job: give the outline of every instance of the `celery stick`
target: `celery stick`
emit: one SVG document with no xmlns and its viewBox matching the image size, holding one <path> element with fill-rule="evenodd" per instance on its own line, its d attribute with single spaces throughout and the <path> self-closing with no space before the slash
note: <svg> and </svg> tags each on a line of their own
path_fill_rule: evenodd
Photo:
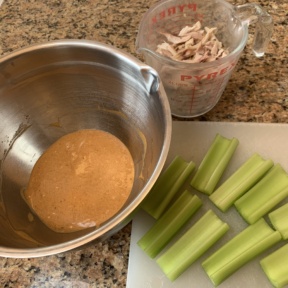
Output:
<svg viewBox="0 0 288 288">
<path fill-rule="evenodd" d="M 260 264 L 262 268 L 269 280 L 273 286 L 279 288 L 283 287 L 288 284 L 288 250 L 288 244 L 286 244 L 280 248 L 264 258 L 260 262 Z"/>
<path fill-rule="evenodd" d="M 242 217 L 250 224 L 254 223 L 266 214 L 285 198 L 288 196 L 288 175 L 280 165 L 277 164 L 269 170 L 266 175 L 245 194 L 237 200 L 236 200 L 234 204 Z"/>
<path fill-rule="evenodd" d="M 261 156 L 257 154 L 253 154 L 250 158 L 235 171 L 221 186 L 217 188 L 213 194 L 209 196 L 210 200 L 223 212 L 227 211 L 234 203 L 234 202 L 244 194 L 263 177 L 263 176 L 273 165 L 273 160 L 264 160 Z"/>
<path fill-rule="evenodd" d="M 270 218 L 271 223 L 275 229 L 279 231 L 282 236 L 283 239 L 288 239 L 288 203 L 286 203 L 286 204 L 268 214 L 269 220 Z"/>
<path fill-rule="evenodd" d="M 172 199 L 182 186 L 188 178 L 192 172 L 195 167 L 195 163 L 191 162 L 188 163 L 178 156 L 176 156 L 165 171 L 160 175 L 155 184 L 143 202 L 141 206 L 143 210 L 144 210 L 157 220 L 163 213 L 169 204 Z"/>
<path fill-rule="evenodd" d="M 220 179 L 222 175 L 229 163 L 238 145 L 239 141 L 235 138 L 229 139 L 217 134 L 213 142 L 204 157 L 202 161 L 191 182 L 191 186 L 201 192 L 205 193 L 209 195 L 213 192 Z"/>
<path fill-rule="evenodd" d="M 185 190 L 178 198 L 174 203 L 155 223 L 148 231 L 137 243 L 141 248 L 144 251 L 152 258 L 156 257 L 157 255 L 168 243 L 192 216 L 200 207 L 202 203 L 198 196 L 194 195 L 187 190 Z"/>
<path fill-rule="evenodd" d="M 229 226 L 221 220 L 218 217 L 212 210 L 208 210 L 196 223 L 165 252 L 156 260 L 160 267 L 168 278 L 173 281 L 178 277 L 195 261 L 206 251 L 219 239 L 226 233 L 229 228 Z"/>
<path fill-rule="evenodd" d="M 212 282 L 216 286 L 220 284 L 233 273 L 249 261 L 267 249 L 281 240 L 281 236 L 279 232 L 274 230 L 267 224 L 263 218 L 262 218 L 255 223 L 249 226 L 225 244 L 202 263 L 202 266 Z"/>
</svg>

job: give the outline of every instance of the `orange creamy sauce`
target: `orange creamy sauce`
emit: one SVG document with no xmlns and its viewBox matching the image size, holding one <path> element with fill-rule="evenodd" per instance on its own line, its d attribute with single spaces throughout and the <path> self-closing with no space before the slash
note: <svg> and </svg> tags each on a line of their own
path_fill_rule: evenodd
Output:
<svg viewBox="0 0 288 288">
<path fill-rule="evenodd" d="M 28 186 L 24 193 L 24 197 L 29 206 L 48 227 L 54 231 L 66 233 L 81 230 L 86 228 L 100 225 L 118 212 L 124 204 L 128 197 L 131 191 L 134 179 L 134 164 L 130 153 L 126 146 L 116 137 L 109 133 L 99 130 L 94 130 L 81 130 L 65 135 L 49 147 L 36 163 L 32 171 Z"/>
</svg>

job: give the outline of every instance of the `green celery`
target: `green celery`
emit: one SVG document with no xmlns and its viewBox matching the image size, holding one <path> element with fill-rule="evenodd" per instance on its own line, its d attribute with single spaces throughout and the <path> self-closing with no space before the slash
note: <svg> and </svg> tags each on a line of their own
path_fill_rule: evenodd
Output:
<svg viewBox="0 0 288 288">
<path fill-rule="evenodd" d="M 225 244 L 202 263 L 202 266 L 212 282 L 216 286 L 220 284 L 232 274 L 249 261 L 267 249 L 281 240 L 281 236 L 279 232 L 272 229 L 262 217 L 261 219 L 254 224 L 250 225 L 245 229 Z"/>
<path fill-rule="evenodd" d="M 288 284 L 288 259 L 288 244 L 285 244 L 285 245 L 279 248 L 275 251 L 260 261 L 260 264 L 262 268 L 269 280 L 273 286 L 279 288 L 283 287 Z"/>
<path fill-rule="evenodd" d="M 288 196 L 288 175 L 280 165 L 276 164 L 275 166 L 271 168 L 263 178 L 258 182 L 245 194 L 237 200 L 236 200 L 234 204 L 241 216 L 250 224 L 252 224 L 269 212 L 279 203 Z"/>
<path fill-rule="evenodd" d="M 275 229 L 279 231 L 282 236 L 283 239 L 288 239 L 288 203 L 286 203 L 286 204 L 282 206 L 268 214 L 269 220 L 270 218 L 271 223 Z"/>
<path fill-rule="evenodd" d="M 159 257 L 156 261 L 167 277 L 172 281 L 173 281 L 178 277 L 195 261 L 206 251 L 219 239 L 226 233 L 229 228 L 229 226 L 221 220 L 218 217 L 212 210 L 208 210 L 203 216 L 166 251 Z"/>
<path fill-rule="evenodd" d="M 220 179 L 222 175 L 229 163 L 239 143 L 238 139 L 235 138 L 229 139 L 217 134 L 210 147 L 204 157 L 199 167 L 191 181 L 191 186 L 201 192 L 205 193 L 209 195 L 213 192 Z"/>
<path fill-rule="evenodd" d="M 263 176 L 274 164 L 272 160 L 264 160 L 261 156 L 257 154 L 253 154 L 250 158 L 235 171 L 228 179 L 209 196 L 210 200 L 223 212 L 227 211 L 234 203 L 234 202 L 244 194 L 263 177 Z"/>
<path fill-rule="evenodd" d="M 188 163 L 179 156 L 176 156 L 164 172 L 159 176 L 151 190 L 141 205 L 142 209 L 156 219 L 159 219 L 161 215 L 162 215 L 172 199 L 182 186 L 188 178 L 194 169 L 196 165 L 192 161 Z"/>
<path fill-rule="evenodd" d="M 148 231 L 137 243 L 145 253 L 149 255 L 152 258 L 156 257 L 158 254 L 168 243 L 192 216 L 200 207 L 202 203 L 198 196 L 194 195 L 187 190 L 185 190 L 171 206 L 155 223 Z"/>
</svg>

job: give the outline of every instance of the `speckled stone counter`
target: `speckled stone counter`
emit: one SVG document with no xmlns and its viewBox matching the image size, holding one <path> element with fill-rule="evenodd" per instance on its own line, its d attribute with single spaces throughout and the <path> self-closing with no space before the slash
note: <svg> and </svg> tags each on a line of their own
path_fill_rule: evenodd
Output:
<svg viewBox="0 0 288 288">
<path fill-rule="evenodd" d="M 32 44 L 59 39 L 84 39 L 95 40 L 115 46 L 138 57 L 135 51 L 135 40 L 140 19 L 143 14 L 156 0 L 143 1 L 139 0 L 126 1 L 121 0 L 5 0 L 0 9 L 0 55 L 4 55 L 19 48 Z M 287 33 L 288 13 L 288 1 L 262 0 L 258 2 L 273 16 L 275 25 L 274 32 L 265 57 L 258 59 L 253 56 L 251 47 L 252 37 L 250 38 L 236 69 L 221 99 L 214 109 L 203 116 L 193 119 L 197 121 L 232 121 L 255 122 L 288 122 L 288 38 Z M 125 287 L 128 265 L 131 224 L 129 224 L 118 233 L 102 243 L 92 244 L 84 249 L 41 258 L 29 259 L 12 259 L 0 258 L 0 287 Z M 243 4 L 251 1 L 238 0 L 230 2 L 236 4 Z"/>
</svg>

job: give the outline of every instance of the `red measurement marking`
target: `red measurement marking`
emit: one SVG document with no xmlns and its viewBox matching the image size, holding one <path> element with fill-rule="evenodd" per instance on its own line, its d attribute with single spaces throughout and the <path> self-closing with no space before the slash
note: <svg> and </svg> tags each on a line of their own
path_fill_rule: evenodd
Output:
<svg viewBox="0 0 288 288">
<path fill-rule="evenodd" d="M 191 92 L 193 92 L 191 94 L 190 109 L 190 113 L 191 113 L 193 108 L 195 96 L 195 88 L 197 87 L 193 86 L 193 88 Z"/>
<path fill-rule="evenodd" d="M 174 6 L 169 7 L 164 10 L 159 12 L 157 15 L 152 18 L 152 23 L 156 23 L 166 18 L 167 17 L 177 14 L 178 12 L 182 13 L 185 11 L 194 11 L 194 13 L 197 9 L 197 4 L 193 3 L 187 3 L 189 4 L 185 4 Z"/>
<path fill-rule="evenodd" d="M 208 73 L 209 74 L 195 75 L 190 75 L 184 74 L 186 75 L 180 75 L 180 81 L 190 82 L 195 80 L 200 81 L 205 79 L 209 80 L 213 80 L 218 77 L 223 75 L 233 70 L 236 64 L 237 64 L 237 60 L 234 62 L 229 62 L 226 67 L 222 68 L 220 71 L 216 71 Z M 230 72 L 229 75 L 230 77 Z"/>
</svg>

